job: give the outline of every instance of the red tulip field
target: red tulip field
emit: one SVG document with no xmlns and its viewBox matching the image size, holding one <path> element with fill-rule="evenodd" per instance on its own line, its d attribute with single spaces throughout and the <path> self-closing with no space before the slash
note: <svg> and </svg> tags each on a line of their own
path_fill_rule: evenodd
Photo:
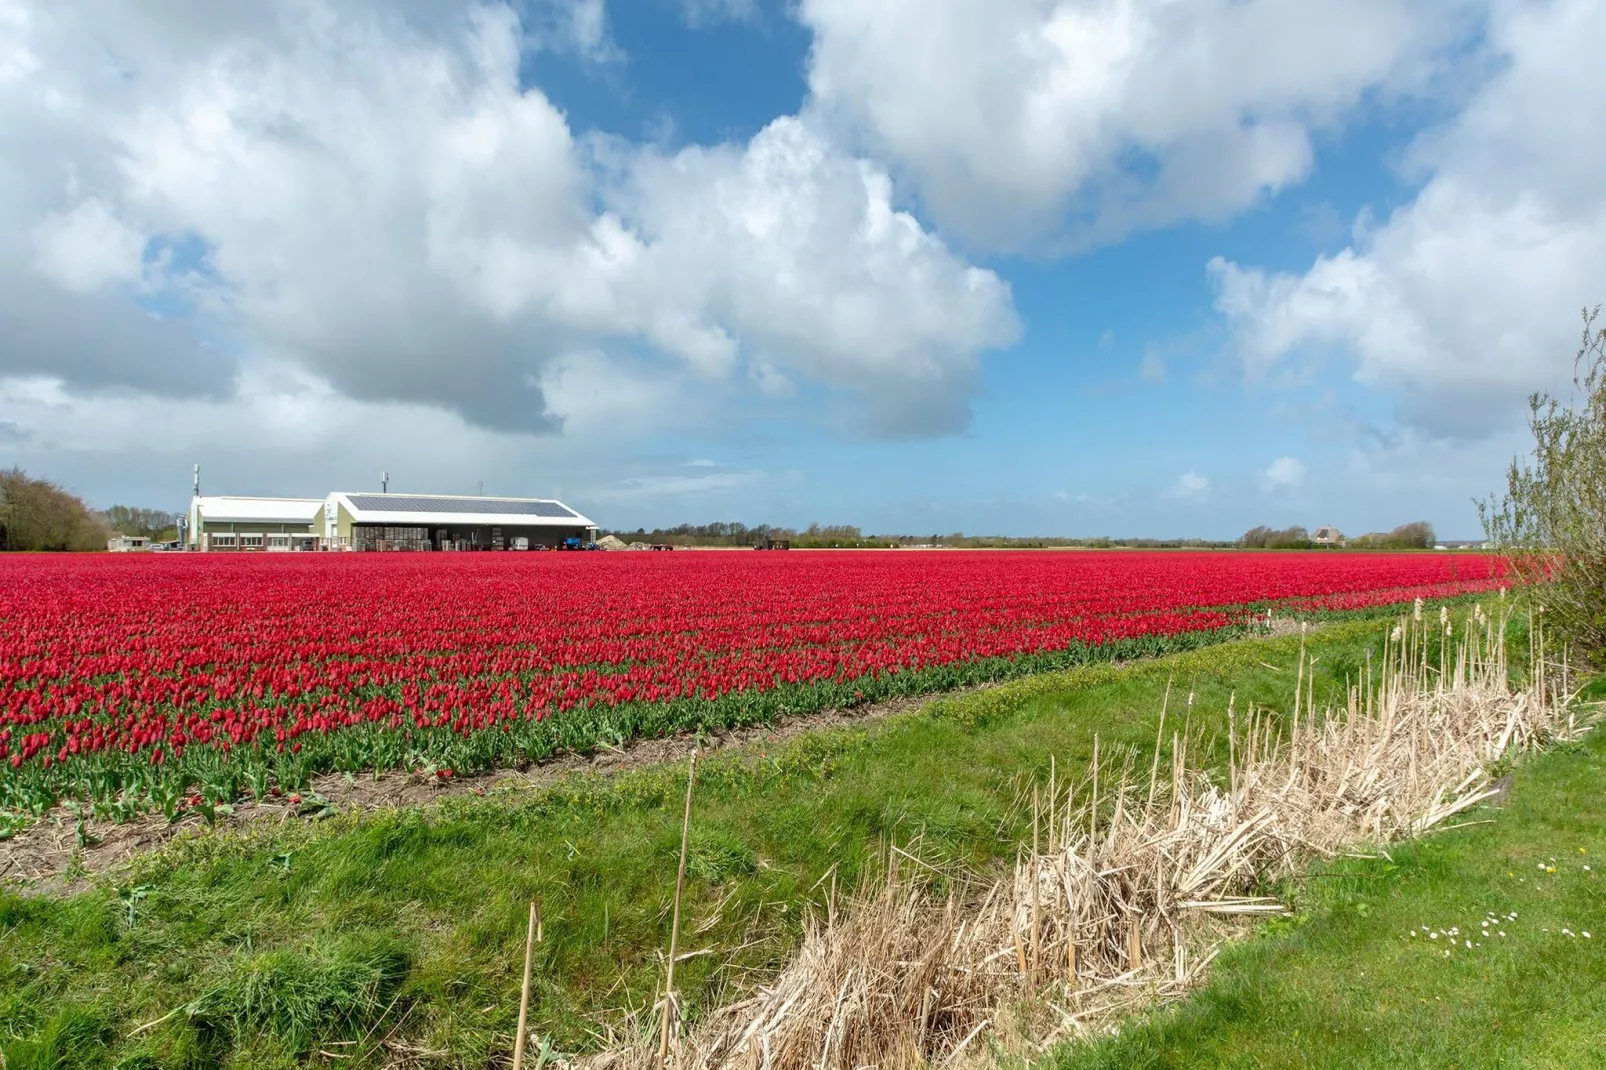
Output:
<svg viewBox="0 0 1606 1070">
<path fill-rule="evenodd" d="M 1239 633 L 1272 605 L 1289 612 L 1345 611 L 1493 589 L 1504 582 L 1496 559 L 1456 554 L 1093 552 L 793 552 L 543 554 L 11 555 L 0 559 L 0 812 L 39 812 L 67 799 L 111 817 L 287 790 L 319 772 L 403 769 L 446 778 L 651 734 L 721 728 L 1107 658 L 1167 652 Z"/>
</svg>

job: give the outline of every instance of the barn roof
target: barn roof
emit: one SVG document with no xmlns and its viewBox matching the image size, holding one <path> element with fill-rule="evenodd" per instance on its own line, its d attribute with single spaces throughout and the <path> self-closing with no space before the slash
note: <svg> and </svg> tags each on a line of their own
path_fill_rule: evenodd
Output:
<svg viewBox="0 0 1606 1070">
<path fill-rule="evenodd" d="M 194 500 L 203 519 L 212 522 L 314 523 L 324 507 L 323 499 L 269 498 L 234 496 L 204 496 Z"/>
<path fill-rule="evenodd" d="M 380 523 L 404 525 L 495 525 L 517 527 L 594 527 L 593 522 L 561 502 L 551 499 L 409 494 L 381 494 L 358 492 L 336 492 L 330 497 L 342 504 L 356 523 Z"/>
</svg>

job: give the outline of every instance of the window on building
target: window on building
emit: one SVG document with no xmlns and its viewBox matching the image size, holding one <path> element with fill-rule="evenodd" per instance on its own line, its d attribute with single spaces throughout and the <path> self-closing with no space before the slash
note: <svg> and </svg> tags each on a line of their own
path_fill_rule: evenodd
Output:
<svg viewBox="0 0 1606 1070">
<path fill-rule="evenodd" d="M 240 535 L 239 544 L 242 549 L 260 549 L 263 545 L 263 536 L 259 534 L 249 535 Z"/>
</svg>

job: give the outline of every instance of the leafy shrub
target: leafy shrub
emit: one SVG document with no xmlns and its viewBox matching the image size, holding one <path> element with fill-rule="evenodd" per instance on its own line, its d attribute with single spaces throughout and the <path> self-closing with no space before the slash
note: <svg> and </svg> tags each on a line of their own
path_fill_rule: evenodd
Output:
<svg viewBox="0 0 1606 1070">
<path fill-rule="evenodd" d="M 1543 585 L 1535 592 L 1547 611 L 1547 624 L 1570 642 L 1576 655 L 1599 666 L 1606 655 L 1606 331 L 1594 328 L 1600 307 L 1584 310 L 1582 343 L 1575 359 L 1574 384 L 1578 397 L 1568 404 L 1548 395 L 1535 393 L 1530 399 L 1530 425 L 1535 441 L 1530 459 L 1515 458 L 1508 471 L 1506 492 L 1477 503 L 1488 538 L 1498 546 L 1522 580 Z"/>
</svg>

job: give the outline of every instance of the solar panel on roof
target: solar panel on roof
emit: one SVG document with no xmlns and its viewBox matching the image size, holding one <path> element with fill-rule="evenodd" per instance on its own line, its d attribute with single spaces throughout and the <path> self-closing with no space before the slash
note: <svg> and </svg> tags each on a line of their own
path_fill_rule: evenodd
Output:
<svg viewBox="0 0 1606 1070">
<path fill-rule="evenodd" d="M 552 518 L 578 518 L 576 514 L 554 501 L 514 501 L 474 498 L 434 498 L 384 494 L 380 495 L 348 495 L 349 500 L 356 509 L 368 512 L 424 512 L 470 514 L 490 514 L 532 516 Z"/>
</svg>

